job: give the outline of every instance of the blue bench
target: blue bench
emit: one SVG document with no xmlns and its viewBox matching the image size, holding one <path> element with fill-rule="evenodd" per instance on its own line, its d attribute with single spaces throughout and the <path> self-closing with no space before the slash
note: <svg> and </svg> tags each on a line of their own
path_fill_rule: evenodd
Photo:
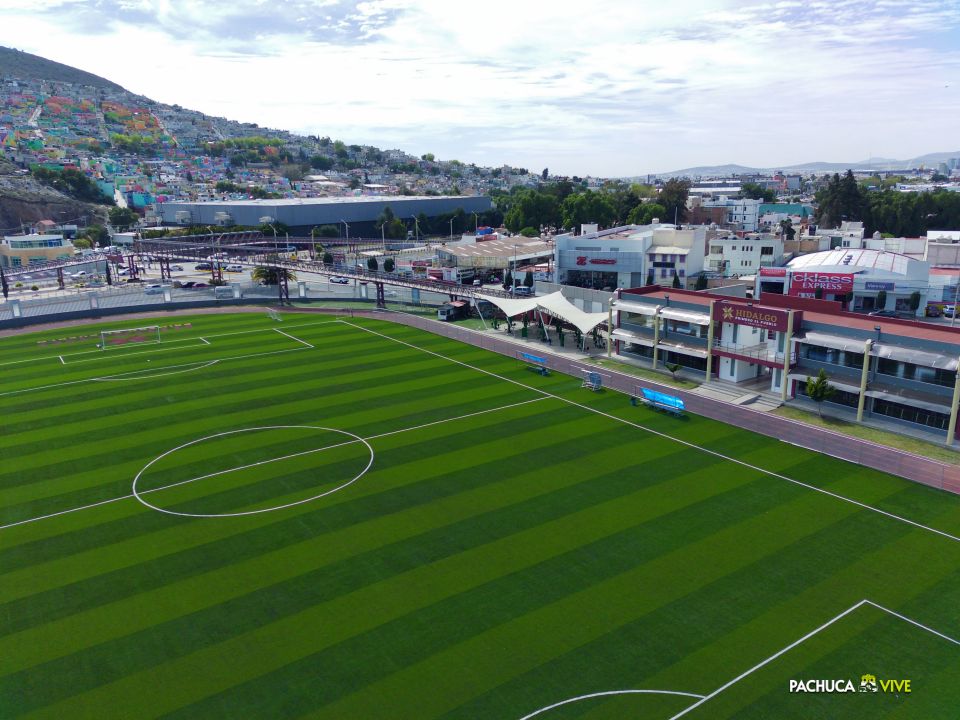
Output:
<svg viewBox="0 0 960 720">
<path fill-rule="evenodd" d="M 639 392 L 637 396 L 631 397 L 631 404 L 638 405 L 641 401 L 647 406 L 657 410 L 661 410 L 678 416 L 683 414 L 685 410 L 685 406 L 684 402 L 681 398 L 645 388 L 639 387 Z"/>
<path fill-rule="evenodd" d="M 549 376 L 549 371 L 547 365 L 547 358 L 524 352 L 520 352 L 518 355 L 519 359 L 526 364 L 527 368 L 543 376 Z"/>
</svg>

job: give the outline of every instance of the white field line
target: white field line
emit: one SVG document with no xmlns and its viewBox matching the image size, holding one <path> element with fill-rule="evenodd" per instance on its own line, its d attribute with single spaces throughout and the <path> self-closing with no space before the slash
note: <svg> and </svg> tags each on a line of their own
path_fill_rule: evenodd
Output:
<svg viewBox="0 0 960 720">
<path fill-rule="evenodd" d="M 585 700 L 601 697 L 634 694 L 652 694 L 682 696 L 698 698 L 702 698 L 705 696 L 699 694 L 680 691 L 645 689 L 626 689 L 622 690 L 615 690 L 591 693 L 567 699 L 539 709 L 527 715 L 523 716 L 520 720 L 528 720 L 546 712 L 565 705 Z"/>
<path fill-rule="evenodd" d="M 118 359 L 146 354 L 157 354 L 165 352 L 175 351 L 181 349 L 181 345 L 173 346 L 173 343 L 163 343 L 164 346 L 157 349 L 132 352 L 127 352 L 111 355 L 111 359 L 117 358 Z M 69 354 L 64 357 L 69 358 L 92 354 L 96 354 L 96 357 L 78 360 L 72 360 L 68 363 L 63 364 L 77 364 L 101 361 L 106 357 L 104 350 L 98 350 L 89 352 Z M 196 342 L 199 338 L 189 338 L 189 342 Z"/>
<path fill-rule="evenodd" d="M 208 345 L 212 344 L 207 340 L 207 339 L 203 337 L 199 337 L 199 340 Z"/>
<path fill-rule="evenodd" d="M 960 640 L 955 639 L 906 616 L 892 610 L 870 600 L 865 600 L 864 602 L 880 610 L 945 640 L 956 645 L 960 646 Z"/>
<path fill-rule="evenodd" d="M 431 422 L 374 435 L 333 445 L 292 454 L 230 469 L 142 491 L 140 495 L 157 492 L 214 476 L 265 464 L 360 442 L 368 441 L 402 433 L 418 430 L 435 425 L 456 421 L 541 401 L 547 398 L 539 397 L 533 399 L 491 408 Z M 132 493 L 127 495 L 117 497 L 82 506 L 22 520 L 0 526 L 0 530 L 72 513 L 126 499 L 136 498 Z"/>
<path fill-rule="evenodd" d="M 284 331 L 277 328 L 273 328 L 275 332 L 285 336 L 312 349 L 315 347 L 315 346 L 288 333 Z"/>
<path fill-rule="evenodd" d="M 863 606 L 868 605 L 954 644 L 960 646 L 960 641 L 908 617 L 883 606 L 868 599 L 863 599 L 817 628 L 723 685 L 708 695 L 704 696 L 697 702 L 671 717 L 669 720 L 676 720 L 702 704 L 715 697 L 736 683 L 795 647 L 847 615 Z"/>
<path fill-rule="evenodd" d="M 47 356 L 11 361 L 0 363 L 0 367 L 31 362 L 38 362 L 59 358 L 62 363 L 66 364 L 63 358 L 77 357 L 94 354 L 102 357 L 106 351 L 99 349 L 63 355 Z M 264 332 L 268 332 L 274 328 L 260 328 L 251 330 L 231 332 L 206 335 L 205 338 L 216 338 Z M 336 323 L 338 319 L 327 320 L 289 325 L 286 329 L 294 329 Z M 190 337 L 164 341 L 162 344 L 167 346 L 189 342 L 204 338 Z M 136 353 L 126 353 L 130 355 L 139 354 L 146 354 L 146 352 L 160 352 L 168 348 L 161 350 L 147 351 Z M 119 350 L 119 347 L 112 350 Z"/>
<path fill-rule="evenodd" d="M 117 382 L 130 380 L 133 381 L 157 378 L 199 370 L 209 367 L 220 362 L 219 358 L 206 362 L 190 363 L 182 369 L 169 372 L 157 372 L 147 375 L 129 373 L 125 373 L 121 375 L 99 377 L 91 379 L 94 381 L 103 382 Z M 151 369 L 132 372 L 139 373 L 150 372 Z M 158 370 L 166 369 L 178 366 L 168 366 L 165 368 L 158 368 Z M 134 375 L 130 377 L 121 376 L 123 375 Z"/>
<path fill-rule="evenodd" d="M 636 428 L 652 434 L 752 470 L 777 478 L 878 514 L 888 518 L 943 537 L 954 542 L 960 542 L 959 536 L 934 528 L 842 495 L 795 479 L 724 454 L 672 436 L 645 426 L 524 383 L 423 348 L 365 327 L 364 328 L 344 319 L 343 323 L 355 328 L 435 356 L 479 372 L 528 389 L 587 411 Z"/>
<path fill-rule="evenodd" d="M 815 635 L 856 610 L 868 602 L 864 599 L 851 606 L 815 629 L 755 665 L 718 688 L 698 701 L 672 716 L 669 720 L 676 720 L 718 695 L 733 685 L 791 650 Z"/>
<path fill-rule="evenodd" d="M 122 376 L 145 372 L 149 369 L 141 369 L 112 375 L 96 377 L 17 390 L 0 393 L 0 397 L 8 396 L 90 382 L 99 382 L 120 379 L 134 380 L 139 379 L 148 379 L 161 376 L 159 374 L 134 378 L 126 378 Z M 230 360 L 242 359 L 301 351 L 305 348 L 298 347 L 290 349 L 247 354 L 214 359 L 209 365 Z M 200 361 L 196 363 L 192 363 L 159 367 L 155 369 L 159 371 L 168 369 L 200 364 L 205 361 Z"/>
</svg>

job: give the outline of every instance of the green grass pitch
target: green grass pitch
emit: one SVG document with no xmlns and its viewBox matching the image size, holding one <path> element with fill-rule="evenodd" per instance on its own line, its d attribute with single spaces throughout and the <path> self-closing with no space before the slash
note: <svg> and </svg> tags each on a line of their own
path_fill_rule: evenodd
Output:
<svg viewBox="0 0 960 720">
<path fill-rule="evenodd" d="M 278 323 L 260 314 L 220 314 L 107 323 L 0 338 L 0 718 L 476 719 L 745 718 L 954 718 L 960 698 L 960 498 L 697 417 L 679 419 L 631 405 L 622 394 L 582 390 L 579 378 L 527 372 L 517 361 L 389 322 L 299 314 Z M 791 694 L 791 679 L 858 679 L 864 674 L 911 682 L 911 692 Z M 99 328 L 153 324 L 165 325 L 162 343 L 97 348 Z"/>
</svg>

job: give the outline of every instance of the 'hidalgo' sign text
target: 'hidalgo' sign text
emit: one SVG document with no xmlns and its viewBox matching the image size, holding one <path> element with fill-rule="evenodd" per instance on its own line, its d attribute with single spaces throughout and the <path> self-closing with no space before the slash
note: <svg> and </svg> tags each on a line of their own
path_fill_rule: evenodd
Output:
<svg viewBox="0 0 960 720">
<path fill-rule="evenodd" d="M 720 301 L 714 305 L 715 319 L 723 322 L 744 325 L 777 331 L 786 332 L 787 326 L 789 311 L 777 308 L 750 305 Z"/>
</svg>

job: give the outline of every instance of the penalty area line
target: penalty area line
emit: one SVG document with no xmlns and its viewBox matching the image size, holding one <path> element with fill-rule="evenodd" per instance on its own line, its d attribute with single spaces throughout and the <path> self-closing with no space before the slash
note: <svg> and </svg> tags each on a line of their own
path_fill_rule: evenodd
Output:
<svg viewBox="0 0 960 720">
<path fill-rule="evenodd" d="M 640 694 L 646 694 L 667 695 L 689 697 L 703 699 L 703 695 L 691 692 L 649 689 L 623 689 L 590 693 L 571 698 L 546 706 L 520 718 L 520 720 L 528 720 L 549 711 L 562 706 L 585 700 L 603 697 L 623 695 Z"/>
<path fill-rule="evenodd" d="M 316 347 L 315 346 L 286 332 L 280 329 L 274 328 L 274 331 L 308 347 L 312 349 Z"/>
</svg>

